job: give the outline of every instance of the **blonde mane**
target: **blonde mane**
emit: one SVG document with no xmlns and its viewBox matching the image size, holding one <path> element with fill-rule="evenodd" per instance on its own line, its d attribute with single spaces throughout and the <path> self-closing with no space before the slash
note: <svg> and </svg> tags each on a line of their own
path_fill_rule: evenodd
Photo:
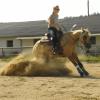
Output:
<svg viewBox="0 0 100 100">
<path fill-rule="evenodd" d="M 75 34 L 81 32 L 83 31 L 80 29 L 78 30 L 76 30 L 72 31 L 72 34 Z"/>
<path fill-rule="evenodd" d="M 91 32 L 86 28 L 87 29 L 81 29 L 83 28 L 76 30 L 72 31 L 72 33 L 73 35 L 80 32 L 82 33 L 82 32 L 89 35 L 90 36 L 91 36 Z"/>
</svg>

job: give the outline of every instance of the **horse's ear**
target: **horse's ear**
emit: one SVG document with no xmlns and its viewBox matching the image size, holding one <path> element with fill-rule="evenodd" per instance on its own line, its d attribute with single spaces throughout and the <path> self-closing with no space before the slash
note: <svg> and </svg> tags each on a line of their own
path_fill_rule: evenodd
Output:
<svg viewBox="0 0 100 100">
<path fill-rule="evenodd" d="M 85 33 L 86 29 L 85 31 L 85 28 L 81 27 L 82 33 Z"/>
<path fill-rule="evenodd" d="M 85 31 L 83 27 L 81 27 L 81 30 L 84 32 Z"/>
<path fill-rule="evenodd" d="M 86 30 L 89 30 L 87 27 Z"/>
<path fill-rule="evenodd" d="M 81 27 L 81 31 L 82 30 L 85 28 Z"/>
</svg>

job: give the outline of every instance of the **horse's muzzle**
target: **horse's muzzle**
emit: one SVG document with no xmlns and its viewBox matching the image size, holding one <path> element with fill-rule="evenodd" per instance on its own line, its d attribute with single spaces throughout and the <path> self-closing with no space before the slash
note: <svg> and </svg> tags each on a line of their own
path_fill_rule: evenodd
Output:
<svg viewBox="0 0 100 100">
<path fill-rule="evenodd" d="M 91 47 L 91 43 L 84 43 L 84 46 L 88 49 L 92 48 Z"/>
</svg>

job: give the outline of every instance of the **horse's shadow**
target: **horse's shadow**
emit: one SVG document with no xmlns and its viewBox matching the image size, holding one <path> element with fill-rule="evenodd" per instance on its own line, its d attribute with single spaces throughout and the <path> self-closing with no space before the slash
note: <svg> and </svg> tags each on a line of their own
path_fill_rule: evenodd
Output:
<svg viewBox="0 0 100 100">
<path fill-rule="evenodd" d="M 65 77 L 69 78 L 79 78 L 92 79 L 100 79 L 100 77 L 94 76 L 93 75 L 87 76 L 82 77 L 77 75 L 69 75 Z M 62 76 L 64 77 L 66 76 Z"/>
<path fill-rule="evenodd" d="M 81 78 L 86 79 L 98 79 L 99 81 L 100 77 L 97 77 L 92 75 L 88 76 L 84 76 L 82 77 L 78 75 L 36 75 L 34 76 L 28 76 L 31 77 L 52 77 L 61 78 L 74 79 L 79 79 L 77 78 L 81 79 L 79 78 L 83 79 Z"/>
</svg>

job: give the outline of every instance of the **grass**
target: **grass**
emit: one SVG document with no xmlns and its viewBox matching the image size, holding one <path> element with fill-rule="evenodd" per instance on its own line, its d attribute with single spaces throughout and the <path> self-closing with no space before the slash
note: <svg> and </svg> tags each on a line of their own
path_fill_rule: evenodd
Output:
<svg viewBox="0 0 100 100">
<path fill-rule="evenodd" d="M 99 56 L 95 56 L 87 55 L 89 56 L 85 55 L 78 55 L 79 59 L 84 62 L 100 62 L 100 54 Z M 0 59 L 1 61 L 5 61 L 9 62 L 10 61 L 17 56 L 8 56 L 6 57 L 1 57 Z M 68 61 L 66 58 L 59 58 L 60 60 L 58 61 L 65 62 L 67 60 Z M 24 59 L 25 59 L 25 58 L 24 57 Z"/>
<path fill-rule="evenodd" d="M 23 54 L 25 53 L 21 53 L 21 54 L 18 55 L 14 55 L 8 56 L 0 57 L 0 61 L 7 61 L 8 62 L 17 57 L 18 59 L 19 57 L 19 55 L 20 55 L 20 58 L 25 60 L 33 58 L 31 57 L 33 56 L 29 53 Z M 23 57 L 24 54 L 24 59 Z M 22 56 L 22 57 L 21 58 L 21 56 Z"/>
<path fill-rule="evenodd" d="M 11 60 L 15 57 L 17 56 L 3 56 L 5 57 L 0 57 L 0 60 L 3 61 L 7 61 L 7 62 Z"/>
<path fill-rule="evenodd" d="M 99 56 L 95 56 L 87 55 L 89 56 L 83 55 L 79 55 L 79 59 L 82 61 L 87 62 L 92 62 L 97 63 L 95 62 L 100 62 L 100 54 Z"/>
</svg>

